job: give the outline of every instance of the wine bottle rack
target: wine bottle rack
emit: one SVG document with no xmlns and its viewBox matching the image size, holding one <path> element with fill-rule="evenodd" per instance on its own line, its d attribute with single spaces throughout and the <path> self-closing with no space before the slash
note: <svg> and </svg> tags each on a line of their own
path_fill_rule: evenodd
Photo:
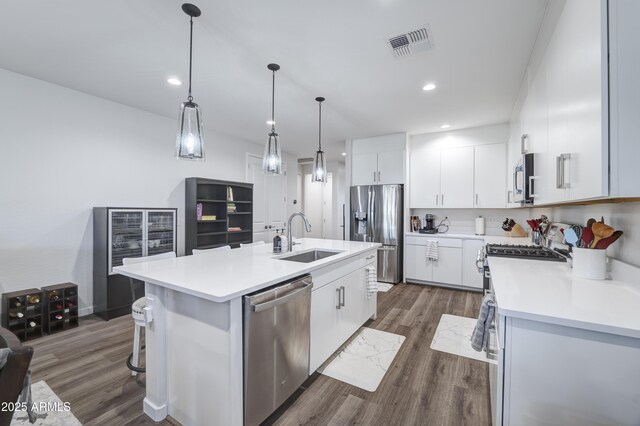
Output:
<svg viewBox="0 0 640 426">
<path fill-rule="evenodd" d="M 78 288 L 76 284 L 70 283 L 64 283 L 55 285 L 42 287 L 44 312 L 43 319 L 44 331 L 48 334 L 52 334 L 78 326 Z"/>
<path fill-rule="evenodd" d="M 10 331 L 18 337 L 21 341 L 25 341 L 40 337 L 43 335 L 43 309 L 44 301 L 42 291 L 36 288 L 29 289 L 5 293 L 2 294 L 2 326 Z"/>
</svg>

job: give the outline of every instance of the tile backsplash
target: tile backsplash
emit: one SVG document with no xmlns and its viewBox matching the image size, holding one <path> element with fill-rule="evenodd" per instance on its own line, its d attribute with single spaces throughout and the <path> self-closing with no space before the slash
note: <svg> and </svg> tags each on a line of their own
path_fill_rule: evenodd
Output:
<svg viewBox="0 0 640 426">
<path fill-rule="evenodd" d="M 503 235 L 504 231 L 501 228 L 502 223 L 507 217 L 513 219 L 518 223 L 526 230 L 529 230 L 525 220 L 529 217 L 529 209 L 411 209 L 411 215 L 420 216 L 423 227 L 425 214 L 429 213 L 434 215 L 436 226 L 443 218 L 448 217 L 450 225 L 449 232 L 456 233 L 473 234 L 475 231 L 475 219 L 479 216 L 485 217 L 485 231 L 486 235 Z"/>
</svg>

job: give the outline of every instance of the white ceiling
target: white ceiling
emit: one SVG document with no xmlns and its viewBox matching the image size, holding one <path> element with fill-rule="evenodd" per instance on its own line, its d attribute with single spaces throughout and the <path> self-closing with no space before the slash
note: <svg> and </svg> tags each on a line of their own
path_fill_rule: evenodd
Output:
<svg viewBox="0 0 640 426">
<path fill-rule="evenodd" d="M 323 106 L 323 141 L 330 158 L 339 159 L 344 140 L 402 131 L 417 133 L 439 131 L 442 123 L 450 123 L 453 129 L 508 121 L 548 0 L 217 0 L 194 0 L 204 13 L 194 21 L 194 99 L 202 107 L 207 128 L 262 144 L 267 137 L 270 108 L 271 76 L 265 65 L 275 61 L 283 67 L 276 77 L 276 121 L 283 149 L 299 157 L 311 157 L 317 143 L 317 95 L 328 98 Z M 180 10 L 181 1 L 165 0 L 32 0 L 5 2 L 0 7 L 0 67 L 173 118 L 185 97 L 188 59 L 188 17 Z M 412 57 L 393 58 L 385 39 L 415 29 L 428 22 L 431 26 L 435 49 Z M 183 79 L 185 85 L 173 88 L 165 82 L 170 75 Z M 439 86 L 432 92 L 422 92 L 421 87 L 432 80 Z M 206 144 L 211 148 L 216 142 L 209 139 Z"/>
</svg>

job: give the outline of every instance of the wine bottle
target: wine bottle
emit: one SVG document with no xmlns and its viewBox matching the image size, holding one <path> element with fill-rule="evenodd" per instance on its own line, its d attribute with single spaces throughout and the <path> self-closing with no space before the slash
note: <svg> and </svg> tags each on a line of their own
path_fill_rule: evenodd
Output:
<svg viewBox="0 0 640 426">
<path fill-rule="evenodd" d="M 10 317 L 15 318 L 23 318 L 24 316 L 25 315 L 21 312 L 14 313 L 10 312 L 9 315 Z"/>
<path fill-rule="evenodd" d="M 60 310 L 64 307 L 60 304 L 57 304 L 55 307 L 56 310 Z"/>
<path fill-rule="evenodd" d="M 77 305 L 73 304 L 75 303 L 67 302 L 67 307 L 69 308 L 73 308 Z"/>
<path fill-rule="evenodd" d="M 30 321 L 29 324 L 29 326 L 33 328 L 34 327 L 36 327 L 37 323 L 34 321 Z"/>
<path fill-rule="evenodd" d="M 16 307 L 20 307 L 22 306 L 22 302 L 20 298 L 16 298 L 13 303 L 13 306 Z"/>
<path fill-rule="evenodd" d="M 56 314 L 55 317 L 56 320 L 61 320 L 63 319 L 63 315 L 61 314 Z"/>
<path fill-rule="evenodd" d="M 36 304 L 40 302 L 40 299 L 39 295 L 29 295 L 27 299 L 29 304 Z"/>
<path fill-rule="evenodd" d="M 52 291 L 49 296 L 49 299 L 52 301 L 58 300 L 59 298 L 59 297 L 56 291 Z"/>
</svg>

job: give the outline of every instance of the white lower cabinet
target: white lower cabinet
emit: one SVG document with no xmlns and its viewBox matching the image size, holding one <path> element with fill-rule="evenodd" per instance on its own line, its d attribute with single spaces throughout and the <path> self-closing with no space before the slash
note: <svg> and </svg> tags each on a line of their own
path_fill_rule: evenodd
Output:
<svg viewBox="0 0 640 426">
<path fill-rule="evenodd" d="M 407 236 L 405 247 L 405 280 L 412 282 L 429 282 L 482 289 L 483 285 L 482 274 L 478 273 L 475 264 L 478 250 L 484 244 L 484 240 L 472 239 L 466 240 L 454 238 L 436 238 L 420 236 Z M 438 260 L 430 260 L 426 258 L 426 245 L 428 240 L 438 240 Z"/>
<path fill-rule="evenodd" d="M 371 261 L 351 272 L 326 284 L 322 283 L 317 288 L 314 278 L 314 289 L 311 297 L 310 364 L 309 373 L 311 374 L 323 363 L 376 312 L 376 294 L 369 295 L 367 291 L 367 268 L 374 267 L 377 263 L 374 257 Z"/>
</svg>

